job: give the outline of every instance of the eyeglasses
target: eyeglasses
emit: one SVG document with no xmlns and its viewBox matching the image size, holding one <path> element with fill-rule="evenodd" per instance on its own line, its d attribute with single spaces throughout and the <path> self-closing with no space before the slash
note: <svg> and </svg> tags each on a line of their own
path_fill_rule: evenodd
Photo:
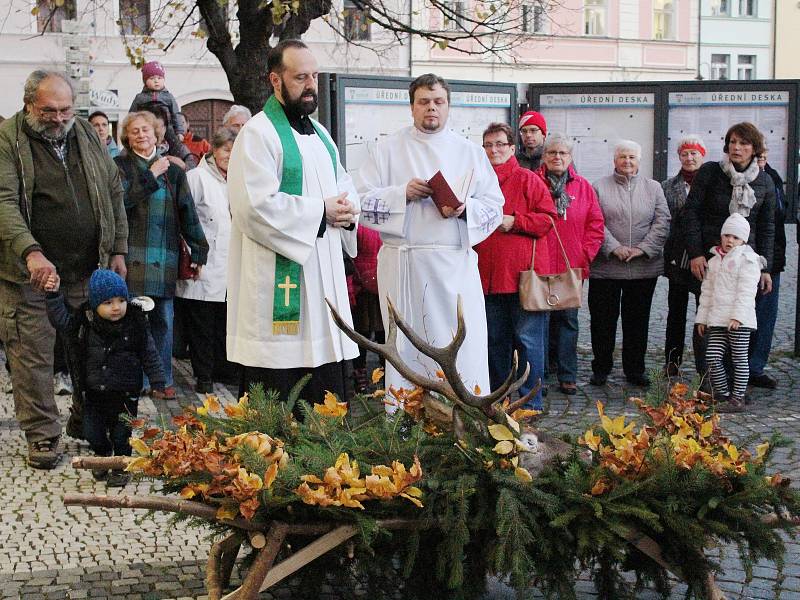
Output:
<svg viewBox="0 0 800 600">
<path fill-rule="evenodd" d="M 61 116 L 68 118 L 72 117 L 74 114 L 74 107 L 69 107 L 58 109 L 48 107 L 42 108 L 36 107 L 43 117 L 51 118 Z"/>
<path fill-rule="evenodd" d="M 489 150 L 496 148 L 499 150 L 501 150 L 511 145 L 512 144 L 499 142 L 497 143 L 484 143 L 483 146 L 484 149 Z"/>
<path fill-rule="evenodd" d="M 548 156 L 555 157 L 557 156 L 560 157 L 566 157 L 570 156 L 571 153 L 568 151 L 555 151 L 551 150 L 544 153 Z"/>
</svg>

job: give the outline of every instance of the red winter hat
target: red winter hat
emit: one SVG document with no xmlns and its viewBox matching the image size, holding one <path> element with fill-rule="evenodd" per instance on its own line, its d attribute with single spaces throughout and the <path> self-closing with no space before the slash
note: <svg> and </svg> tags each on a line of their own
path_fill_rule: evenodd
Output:
<svg viewBox="0 0 800 600">
<path fill-rule="evenodd" d="M 153 76 L 158 76 L 165 77 L 165 71 L 163 67 L 160 62 L 156 61 L 151 61 L 144 64 L 142 68 L 142 80 L 146 83 L 147 79 Z"/>
<path fill-rule="evenodd" d="M 518 129 L 522 129 L 525 125 L 536 125 L 545 137 L 547 134 L 547 127 L 545 119 L 541 113 L 534 111 L 527 111 L 520 117 Z"/>
</svg>

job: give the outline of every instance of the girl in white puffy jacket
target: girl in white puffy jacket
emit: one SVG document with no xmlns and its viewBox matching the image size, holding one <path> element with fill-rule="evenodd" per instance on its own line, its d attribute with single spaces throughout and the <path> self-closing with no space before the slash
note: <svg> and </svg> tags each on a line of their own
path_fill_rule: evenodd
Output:
<svg viewBox="0 0 800 600">
<path fill-rule="evenodd" d="M 750 224 L 741 214 L 734 213 L 724 223 L 721 232 L 721 244 L 710 251 L 714 255 L 709 261 L 702 285 L 700 299 L 695 321 L 699 335 L 707 335 L 706 359 L 710 372 L 712 388 L 718 401 L 728 400 L 727 404 L 719 404 L 718 412 L 741 412 L 744 408 L 744 397 L 749 376 L 748 347 L 751 333 L 757 328 L 755 301 L 762 270 L 766 265 L 765 259 L 754 252 L 745 242 L 749 238 Z M 727 349 L 731 351 L 733 371 L 733 391 L 729 394 L 728 375 L 725 370 L 724 359 Z"/>
</svg>

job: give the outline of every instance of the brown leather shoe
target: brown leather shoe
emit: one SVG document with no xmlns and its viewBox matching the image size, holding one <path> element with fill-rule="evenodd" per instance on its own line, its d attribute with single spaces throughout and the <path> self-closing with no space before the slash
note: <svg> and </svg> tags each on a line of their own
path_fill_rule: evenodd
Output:
<svg viewBox="0 0 800 600">
<path fill-rule="evenodd" d="M 30 466 L 37 469 L 52 469 L 56 467 L 62 456 L 60 444 L 60 436 L 34 442 L 28 442 L 28 456 L 27 461 Z"/>
<path fill-rule="evenodd" d="M 559 391 L 566 395 L 577 395 L 577 387 L 576 383 L 572 382 L 559 382 Z"/>
</svg>

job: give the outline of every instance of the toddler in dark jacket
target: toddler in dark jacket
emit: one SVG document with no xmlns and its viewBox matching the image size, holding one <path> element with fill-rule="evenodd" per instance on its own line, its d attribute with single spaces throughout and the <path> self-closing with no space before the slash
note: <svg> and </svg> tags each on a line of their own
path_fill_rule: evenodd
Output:
<svg viewBox="0 0 800 600">
<path fill-rule="evenodd" d="M 138 395 L 143 383 L 142 371 L 146 373 L 154 389 L 164 389 L 165 377 L 145 314 L 139 306 L 128 302 L 128 291 L 125 281 L 115 272 L 99 268 L 92 274 L 89 284 L 89 301 L 76 310 L 68 308 L 60 291 L 58 277 L 51 277 L 47 284 L 47 311 L 50 321 L 65 339 L 71 361 L 70 370 L 76 392 L 84 395 L 84 435 L 97 456 L 131 456 L 131 426 L 120 417 L 124 415 L 136 417 L 138 408 Z M 107 478 L 110 487 L 123 487 L 130 477 L 123 471 L 93 470 L 95 479 Z"/>
<path fill-rule="evenodd" d="M 180 108 L 174 96 L 166 89 L 165 68 L 157 61 L 151 61 L 144 64 L 142 68 L 143 90 L 134 97 L 129 112 L 148 111 L 161 118 L 164 122 L 165 127 L 164 140 L 168 147 L 166 154 L 178 157 L 186 163 L 188 170 L 197 167 L 197 161 L 183 142 L 186 133 L 183 122 L 178 117 Z"/>
</svg>

